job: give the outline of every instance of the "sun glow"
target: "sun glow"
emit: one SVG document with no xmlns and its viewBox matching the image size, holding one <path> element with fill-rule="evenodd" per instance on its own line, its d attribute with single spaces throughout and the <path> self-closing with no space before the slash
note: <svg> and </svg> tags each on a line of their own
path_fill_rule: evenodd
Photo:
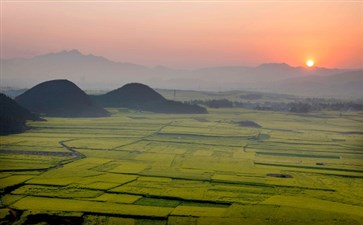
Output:
<svg viewBox="0 0 363 225">
<path fill-rule="evenodd" d="M 309 67 L 313 67 L 315 63 L 313 60 L 307 60 L 306 62 L 306 66 Z"/>
</svg>

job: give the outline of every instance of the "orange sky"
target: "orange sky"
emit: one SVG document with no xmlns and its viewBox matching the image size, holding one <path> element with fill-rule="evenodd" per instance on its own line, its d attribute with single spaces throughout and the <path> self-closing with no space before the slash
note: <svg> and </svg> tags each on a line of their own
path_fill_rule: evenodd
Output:
<svg viewBox="0 0 363 225">
<path fill-rule="evenodd" d="M 115 61 L 131 62 L 150 66 L 163 65 L 178 68 L 194 68 L 208 66 L 235 65 L 253 66 L 268 62 L 285 62 L 294 66 L 303 66 L 307 58 L 313 58 L 319 67 L 363 67 L 363 2 L 331 1 L 310 2 L 304 1 L 255 2 L 251 1 L 230 2 L 170 2 L 141 2 L 137 3 L 116 1 L 104 2 L 52 2 L 48 1 L 20 2 L 1 1 L 1 58 L 25 57 L 64 50 L 77 49 L 86 54 L 100 55 Z"/>
</svg>

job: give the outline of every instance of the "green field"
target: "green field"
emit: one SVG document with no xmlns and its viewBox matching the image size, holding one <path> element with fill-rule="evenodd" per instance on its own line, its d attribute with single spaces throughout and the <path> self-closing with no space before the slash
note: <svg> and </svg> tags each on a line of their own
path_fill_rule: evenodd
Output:
<svg viewBox="0 0 363 225">
<path fill-rule="evenodd" d="M 47 118 L 47 122 L 31 122 L 27 124 L 33 128 L 24 133 L 0 137 L 0 183 L 2 208 L 0 212 L 0 224 L 7 224 L 7 207 L 22 213 L 14 224 L 51 224 L 54 219 L 65 224 L 79 223 L 88 224 L 167 224 L 171 225 L 184 224 L 196 225 L 211 224 L 342 224 L 352 225 L 363 223 L 363 112 L 324 112 L 301 114 L 235 109 L 209 109 L 208 115 L 171 115 L 111 109 L 112 117 L 105 118 L 79 119 Z M 239 122 L 248 120 L 259 124 L 262 128 L 242 127 Z"/>
</svg>

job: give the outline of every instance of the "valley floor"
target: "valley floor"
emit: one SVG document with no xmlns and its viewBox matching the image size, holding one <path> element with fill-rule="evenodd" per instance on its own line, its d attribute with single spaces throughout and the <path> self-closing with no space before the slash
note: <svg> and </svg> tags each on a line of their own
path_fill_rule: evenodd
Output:
<svg viewBox="0 0 363 225">
<path fill-rule="evenodd" d="M 48 118 L 46 122 L 32 122 L 28 124 L 33 128 L 24 133 L 0 137 L 0 181 L 1 195 L 0 224 L 6 224 L 17 216 L 17 224 L 35 224 L 39 223 L 58 224 L 185 224 L 192 225 L 215 224 L 363 224 L 363 112 L 324 112 L 304 114 L 297 114 L 237 109 L 225 109 L 211 110 L 205 115 L 171 115 L 111 109 L 112 118 L 78 119 Z M 240 126 L 242 121 L 253 121 L 262 127 Z M 9 208 L 16 215 L 8 216 Z"/>
</svg>

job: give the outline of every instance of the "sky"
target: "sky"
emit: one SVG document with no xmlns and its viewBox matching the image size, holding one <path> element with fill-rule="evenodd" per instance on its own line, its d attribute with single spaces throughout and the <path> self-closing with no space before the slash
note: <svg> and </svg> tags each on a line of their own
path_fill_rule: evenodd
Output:
<svg viewBox="0 0 363 225">
<path fill-rule="evenodd" d="M 11 1 L 1 0 L 1 58 L 33 57 L 37 55 L 66 50 L 77 49 L 83 53 L 103 56 L 113 61 L 128 62 L 150 66 L 162 65 L 174 68 L 193 68 L 236 65 L 245 66 L 256 66 L 263 63 L 287 63 L 293 66 L 303 66 L 308 59 L 314 60 L 317 66 L 333 68 L 363 68 L 363 1 L 178 1 L 146 1 L 142 2 L 122 1 Z"/>
</svg>

